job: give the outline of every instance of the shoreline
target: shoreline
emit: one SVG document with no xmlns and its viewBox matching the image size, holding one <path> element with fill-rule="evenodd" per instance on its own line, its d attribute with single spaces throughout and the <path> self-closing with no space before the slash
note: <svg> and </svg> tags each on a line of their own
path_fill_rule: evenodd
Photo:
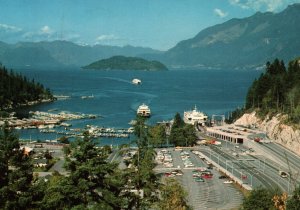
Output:
<svg viewBox="0 0 300 210">
<path fill-rule="evenodd" d="M 55 97 L 52 99 L 43 99 L 32 101 L 27 101 L 29 102 L 13 105 L 12 104 L 8 105 L 10 107 L 6 107 L 0 108 L 0 111 L 2 111 L 6 112 L 11 113 L 15 112 L 15 109 L 21 108 L 23 107 L 36 105 L 40 104 L 53 102 L 57 100 L 57 98 Z"/>
</svg>

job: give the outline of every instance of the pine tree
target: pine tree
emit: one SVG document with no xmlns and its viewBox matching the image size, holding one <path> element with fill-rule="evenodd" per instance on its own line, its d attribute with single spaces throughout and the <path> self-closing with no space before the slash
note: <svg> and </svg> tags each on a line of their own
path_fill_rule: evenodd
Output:
<svg viewBox="0 0 300 210">
<path fill-rule="evenodd" d="M 24 151 L 20 149 L 19 140 L 9 127 L 6 122 L 1 131 L 0 136 L 0 209 L 21 209 L 25 207 L 30 208 L 32 201 L 32 196 L 30 192 L 32 179 L 33 179 L 33 174 L 32 172 L 33 168 L 30 157 L 24 154 Z"/>
<path fill-rule="evenodd" d="M 70 172 L 70 176 L 60 178 L 57 182 L 50 187 L 47 188 L 42 204 L 42 208 L 47 209 L 58 209 L 71 208 L 84 209 L 88 208 L 101 209 L 121 209 L 124 201 L 120 195 L 123 189 L 125 181 L 123 180 L 116 163 L 107 163 L 107 152 L 102 149 L 97 148 L 95 144 L 86 132 L 84 134 L 84 139 L 82 140 L 78 139 L 72 143 L 69 150 L 67 151 L 70 157 L 66 157 L 67 163 L 66 167 Z"/>
</svg>

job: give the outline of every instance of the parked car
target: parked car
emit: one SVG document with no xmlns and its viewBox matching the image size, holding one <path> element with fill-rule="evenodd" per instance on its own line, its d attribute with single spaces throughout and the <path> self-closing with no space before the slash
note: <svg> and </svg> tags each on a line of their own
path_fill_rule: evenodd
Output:
<svg viewBox="0 0 300 210">
<path fill-rule="evenodd" d="M 196 177 L 194 180 L 197 182 L 204 182 L 204 179 L 200 177 Z"/>
</svg>

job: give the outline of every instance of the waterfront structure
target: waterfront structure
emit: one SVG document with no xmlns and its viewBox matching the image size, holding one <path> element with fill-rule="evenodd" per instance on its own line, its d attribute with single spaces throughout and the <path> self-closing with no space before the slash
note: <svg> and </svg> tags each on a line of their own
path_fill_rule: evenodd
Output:
<svg viewBox="0 0 300 210">
<path fill-rule="evenodd" d="M 144 117 L 150 117 L 151 113 L 151 111 L 149 107 L 150 106 L 148 106 L 143 103 L 143 104 L 138 107 L 137 111 L 137 115 Z"/>
<path fill-rule="evenodd" d="M 193 124 L 191 125 L 197 124 L 203 126 L 204 126 L 206 122 L 208 117 L 202 112 L 198 111 L 196 105 L 195 105 L 194 109 L 190 111 L 185 111 L 184 114 L 184 122 L 187 124 Z"/>
<path fill-rule="evenodd" d="M 206 129 L 206 133 L 207 135 L 212 137 L 218 139 L 231 142 L 232 143 L 236 143 L 234 144 L 240 143 L 240 144 L 244 143 L 245 139 L 247 139 L 247 134 L 249 134 L 241 131 L 242 130 L 237 130 L 234 126 L 230 125 L 225 125 L 223 126 L 207 127 Z"/>
</svg>

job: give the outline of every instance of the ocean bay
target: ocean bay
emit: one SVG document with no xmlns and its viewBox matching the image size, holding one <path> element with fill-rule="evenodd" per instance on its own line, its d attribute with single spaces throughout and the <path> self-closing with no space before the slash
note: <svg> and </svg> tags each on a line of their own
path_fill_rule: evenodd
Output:
<svg viewBox="0 0 300 210">
<path fill-rule="evenodd" d="M 223 114 L 227 115 L 235 108 L 243 106 L 247 90 L 254 79 L 260 75 L 261 71 L 217 70 L 176 70 L 152 72 L 150 71 L 106 71 L 74 69 L 34 70 L 30 69 L 19 71 L 28 78 L 33 78 L 44 85 L 45 87 L 50 88 L 54 95 L 60 95 L 71 96 L 68 99 L 27 107 L 20 109 L 24 113 L 31 111 L 47 111 L 51 110 L 64 111 L 75 113 L 91 114 L 101 116 L 95 119 L 86 119 L 69 121 L 73 128 L 82 128 L 86 125 L 92 125 L 116 128 L 126 128 L 130 127 L 129 122 L 135 118 L 136 110 L 140 104 L 145 103 L 151 108 L 152 115 L 148 122 L 153 124 L 159 121 L 170 120 L 178 111 L 182 116 L 184 111 L 192 109 L 196 105 L 198 109 L 209 115 L 216 114 Z M 57 138 L 57 134 L 49 134 L 39 133 L 37 129 L 30 130 L 20 130 L 20 137 L 26 139 L 53 139 Z M 138 78 L 142 81 L 142 85 L 133 85 L 131 82 L 133 78 Z M 112 140 L 103 138 L 102 144 L 116 144 Z M 128 142 L 128 139 L 117 139 L 118 143 L 123 143 Z M 82 99 L 82 96 L 94 96 L 90 98 Z"/>
</svg>

